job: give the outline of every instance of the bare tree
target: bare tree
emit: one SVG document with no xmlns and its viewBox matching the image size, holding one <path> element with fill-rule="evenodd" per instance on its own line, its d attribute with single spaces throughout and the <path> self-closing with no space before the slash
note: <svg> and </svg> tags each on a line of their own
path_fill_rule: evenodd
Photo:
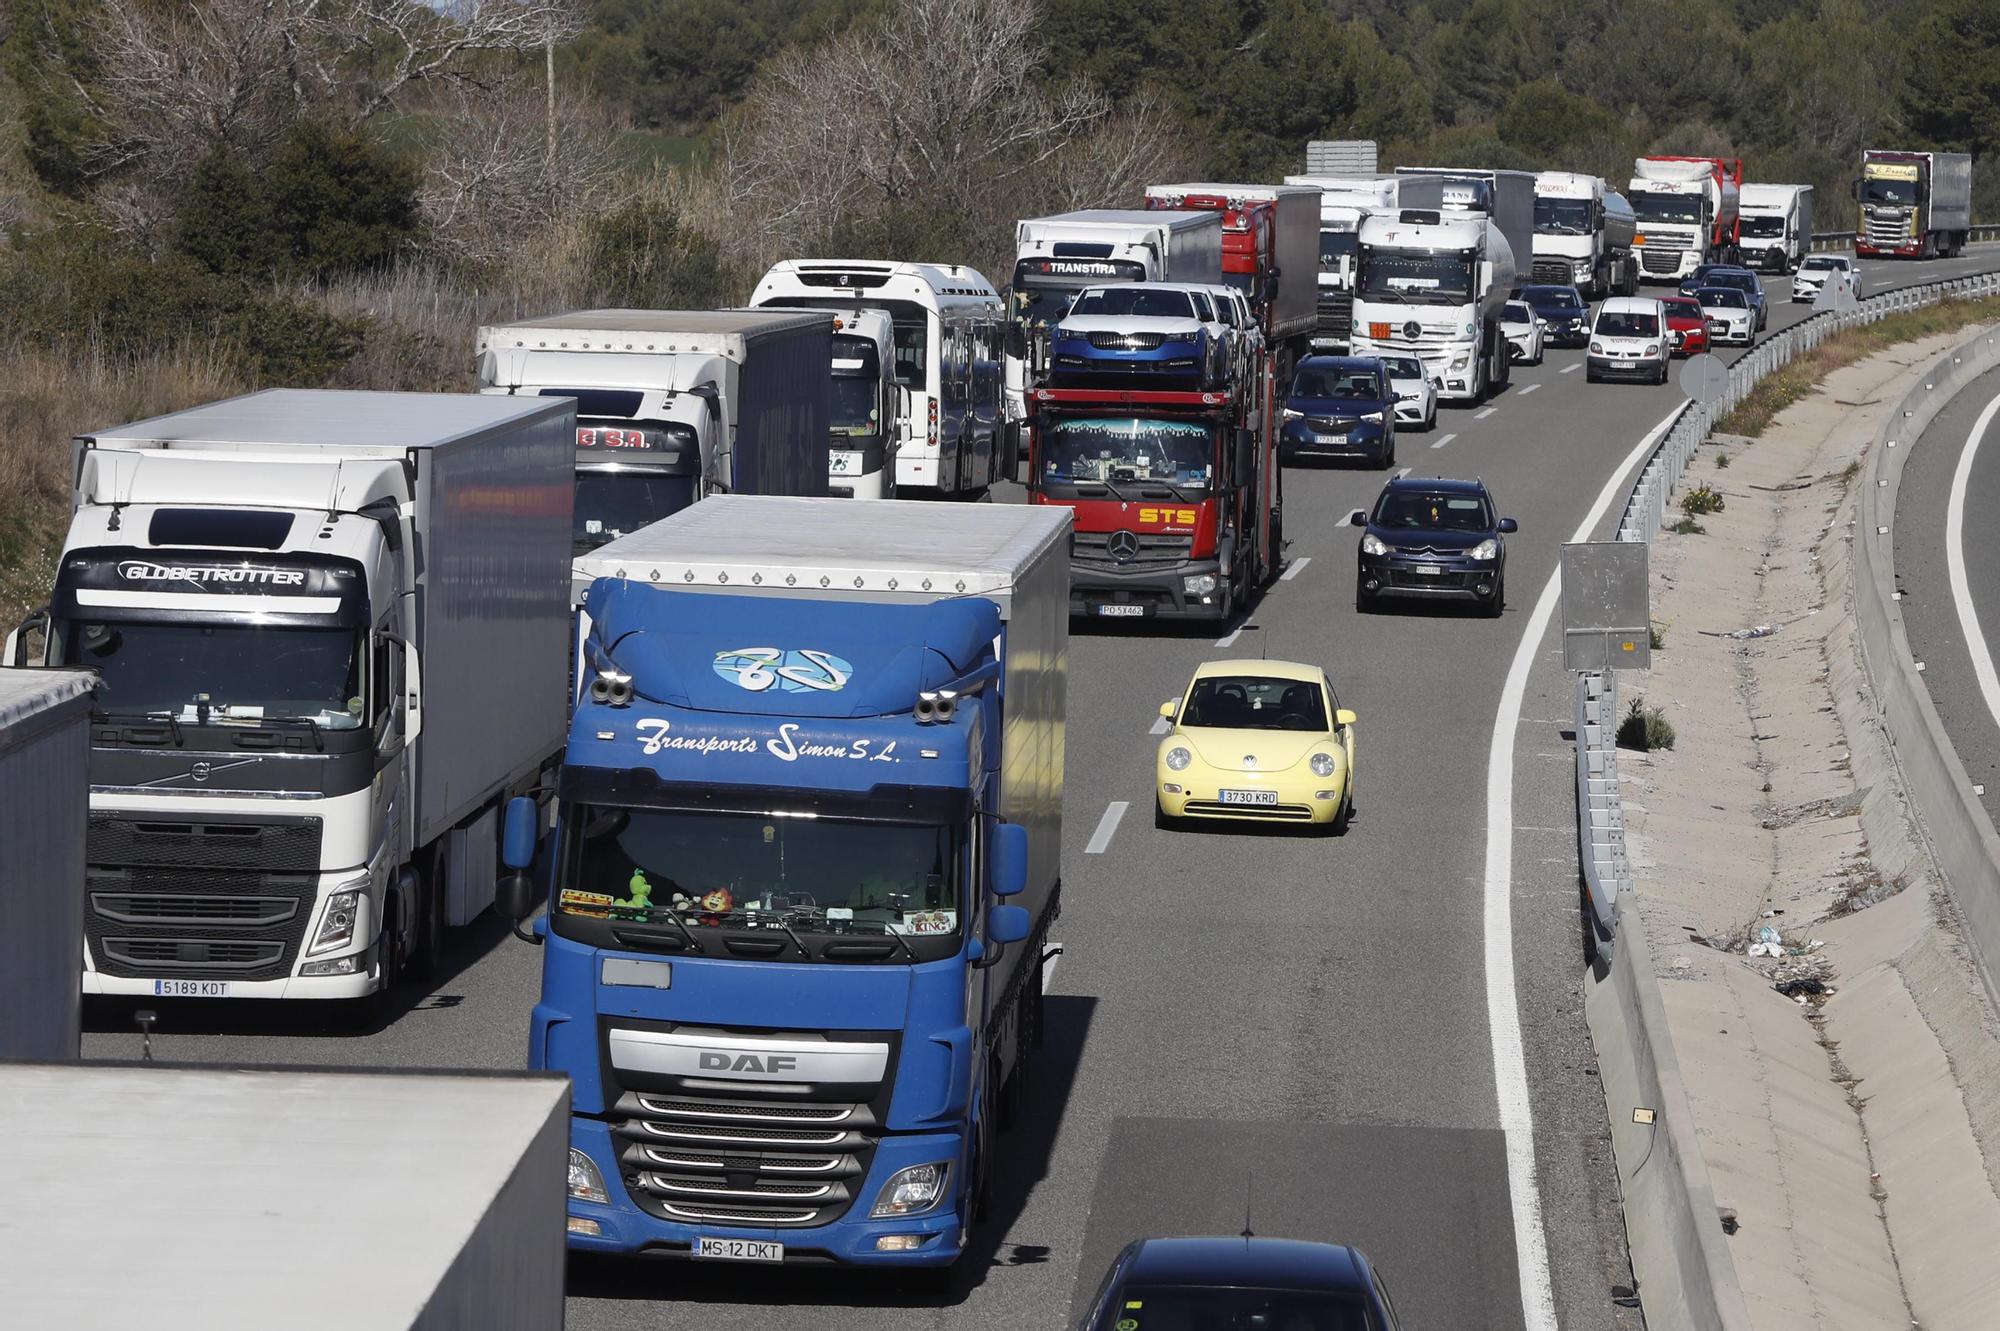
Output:
<svg viewBox="0 0 2000 1331">
<path fill-rule="evenodd" d="M 1112 126 L 1114 107 L 1083 80 L 1038 82 L 1043 53 L 1035 38 L 1035 0 L 900 0 L 881 21 L 854 28 L 816 47 L 789 49 L 771 62 L 721 136 L 716 189 L 730 211 L 730 226 L 713 237 L 730 253 L 753 262 L 772 253 L 812 251 L 852 220 L 899 208 L 923 207 L 969 219 L 975 228 L 1025 194 L 1045 192 L 1037 178 L 1077 143 Z M 1121 122 L 1102 160 L 1145 160 L 1155 149 L 1140 144 L 1164 123 L 1156 107 Z"/>
</svg>

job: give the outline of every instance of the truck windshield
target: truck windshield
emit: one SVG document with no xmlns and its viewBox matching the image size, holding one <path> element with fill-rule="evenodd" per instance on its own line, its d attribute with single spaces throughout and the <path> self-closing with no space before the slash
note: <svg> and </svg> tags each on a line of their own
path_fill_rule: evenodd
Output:
<svg viewBox="0 0 2000 1331">
<path fill-rule="evenodd" d="M 1917 182 L 1913 179 L 1896 179 L 1877 176 L 1864 177 L 1862 185 L 1861 202 L 1867 204 L 1908 207 L 1915 205 L 1917 198 Z"/>
<path fill-rule="evenodd" d="M 1154 481 L 1167 483 L 1184 494 L 1207 487 L 1212 473 L 1213 435 L 1209 426 L 1195 422 L 1138 418 L 1061 419 L 1044 428 L 1040 437 L 1040 479 L 1044 482 L 1093 484 Z"/>
<path fill-rule="evenodd" d="M 833 338 L 832 363 L 831 429 L 834 433 L 855 436 L 872 436 L 881 432 L 879 395 L 881 378 L 880 357 L 876 344 L 866 339 L 849 336 L 837 336 Z"/>
<path fill-rule="evenodd" d="M 1640 225 L 1661 223 L 1699 226 L 1702 220 L 1702 201 L 1699 195 L 1689 194 L 1635 192 L 1628 197 Z"/>
<path fill-rule="evenodd" d="M 1430 304 L 1462 304 L 1469 300 L 1473 282 L 1472 262 L 1460 254 L 1423 251 L 1394 251 L 1372 250 L 1364 255 L 1359 292 L 1364 297 Z"/>
<path fill-rule="evenodd" d="M 173 623 L 82 621 L 65 623 L 59 630 L 61 664 L 92 667 L 100 674 L 102 708 L 117 715 L 164 715 L 186 724 L 259 724 L 278 720 L 307 721 L 329 730 L 360 728 L 365 716 L 361 670 L 361 633 L 353 628 L 324 629 L 249 623 Z"/>
<path fill-rule="evenodd" d="M 835 310 L 877 309 L 889 314 L 892 321 L 895 352 L 895 373 L 898 384 L 919 392 L 928 391 L 929 345 L 933 331 L 938 325 L 937 315 L 917 302 L 893 299 L 860 300 L 797 295 L 768 298 L 768 303 L 792 307 Z"/>
<path fill-rule="evenodd" d="M 1537 197 L 1535 201 L 1534 233 L 1544 235 L 1587 235 L 1591 229 L 1590 204 L 1588 200 Z"/>
<path fill-rule="evenodd" d="M 956 935 L 961 918 L 962 830 L 944 825 L 907 825 L 773 814 L 701 812 L 580 804 L 564 809 L 566 835 L 557 902 L 558 915 L 640 922 L 678 922 L 691 930 L 733 928 L 876 937 Z"/>
<path fill-rule="evenodd" d="M 1778 216 L 1745 214 L 1741 218 L 1741 234 L 1746 237 L 1757 238 L 1781 238 L 1784 232 L 1784 219 Z"/>
<path fill-rule="evenodd" d="M 576 472 L 573 518 L 573 552 L 580 555 L 683 509 L 694 503 L 697 477 L 638 466 L 581 468 Z"/>
<path fill-rule="evenodd" d="M 1358 251 L 1358 233 L 1351 231 L 1321 229 L 1320 233 L 1319 260 L 1322 269 L 1330 271 L 1338 269 L 1341 259 L 1354 257 Z"/>
</svg>

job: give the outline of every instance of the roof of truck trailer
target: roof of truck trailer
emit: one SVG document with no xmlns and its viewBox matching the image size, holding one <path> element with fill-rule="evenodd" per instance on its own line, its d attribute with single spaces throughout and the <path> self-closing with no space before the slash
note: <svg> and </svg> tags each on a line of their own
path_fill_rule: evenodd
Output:
<svg viewBox="0 0 2000 1331">
<path fill-rule="evenodd" d="M 489 337 L 517 330 L 720 335 L 757 332 L 824 322 L 828 313 L 805 311 L 777 312 L 766 309 L 733 309 L 694 311 L 612 308 L 575 311 L 494 325 L 481 331 Z"/>
<path fill-rule="evenodd" d="M 1214 215 L 1210 210 L 1166 210 L 1086 209 L 1020 220 L 1019 227 L 1061 225 L 1170 227 L 1180 226 L 1211 225 Z"/>
<path fill-rule="evenodd" d="M 0 1128 L 15 1149 L 0 1154 L 0 1192 L 18 1217 L 0 1248 L 0 1287 L 8 1290 L 9 1323 L 21 1326 L 196 1326 L 381 1327 L 410 1325 L 462 1259 L 487 1213 L 500 1210 L 494 1233 L 550 1224 L 530 1209 L 560 1193 L 506 1194 L 510 1179 L 550 1164 L 545 1134 L 562 1131 L 567 1082 L 552 1074 L 201 1067 L 161 1063 L 99 1066 L 24 1064 L 0 1067 Z M 331 1299 L 300 1303 L 296 1296 L 333 1253 L 367 1274 Z M 508 1273 L 539 1297 L 541 1280 L 560 1280 L 560 1232 L 547 1241 L 548 1268 Z M 385 1223 L 384 1199 L 393 1199 L 395 1223 Z"/>
<path fill-rule="evenodd" d="M 388 451 L 439 447 L 513 422 L 526 421 L 572 409 L 568 399 L 511 397 L 479 394 L 401 393 L 348 390 L 270 389 L 83 435 L 103 446 L 151 447 L 216 445 L 227 446 L 373 447 Z"/>
<path fill-rule="evenodd" d="M 717 495 L 576 558 L 574 571 L 584 578 L 621 577 L 639 581 L 748 590 L 753 578 L 798 577 L 804 590 L 934 591 L 941 596 L 1005 592 L 1050 544 L 1066 539 L 1071 517 L 1068 507 L 883 500 Z"/>
</svg>

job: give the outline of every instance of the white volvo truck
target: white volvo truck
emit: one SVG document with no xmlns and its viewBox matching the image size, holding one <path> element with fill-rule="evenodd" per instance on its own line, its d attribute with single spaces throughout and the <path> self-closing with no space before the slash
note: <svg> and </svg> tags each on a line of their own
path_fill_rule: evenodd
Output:
<svg viewBox="0 0 2000 1331">
<path fill-rule="evenodd" d="M 1372 216 L 1362 223 L 1354 316 L 1354 355 L 1414 354 L 1421 358 L 1443 401 L 1477 402 L 1509 380 L 1509 346 L 1498 317 L 1517 281 L 1513 251 L 1497 223 L 1484 214 L 1405 209 L 1394 216 Z"/>
<path fill-rule="evenodd" d="M 495 896 L 500 806 L 552 772 L 565 738 L 574 403 L 568 398 L 271 390 L 80 437 L 74 449 L 74 511 L 49 604 L 9 640 L 10 661 L 94 669 L 82 992 L 153 997 L 345 999 L 387 990 L 403 970 L 434 971 L 448 929 L 477 917 Z"/>
</svg>

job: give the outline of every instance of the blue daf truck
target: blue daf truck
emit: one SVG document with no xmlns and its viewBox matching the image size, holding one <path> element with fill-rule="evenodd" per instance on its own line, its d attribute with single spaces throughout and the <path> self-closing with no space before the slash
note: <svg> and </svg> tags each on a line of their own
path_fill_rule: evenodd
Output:
<svg viewBox="0 0 2000 1331">
<path fill-rule="evenodd" d="M 573 1249 L 724 1260 L 948 1267 L 960 1255 L 1003 1146 L 995 1135 L 1040 1035 L 1043 981 L 1059 911 L 1070 516 L 1059 508 L 721 495 L 599 548 L 579 561 L 593 576 L 581 614 L 576 706 L 552 813 L 525 796 L 508 807 L 502 907 L 544 945 L 542 987 L 530 1030 L 529 1066 L 564 1071 L 573 1083 L 567 1231 Z"/>
</svg>

